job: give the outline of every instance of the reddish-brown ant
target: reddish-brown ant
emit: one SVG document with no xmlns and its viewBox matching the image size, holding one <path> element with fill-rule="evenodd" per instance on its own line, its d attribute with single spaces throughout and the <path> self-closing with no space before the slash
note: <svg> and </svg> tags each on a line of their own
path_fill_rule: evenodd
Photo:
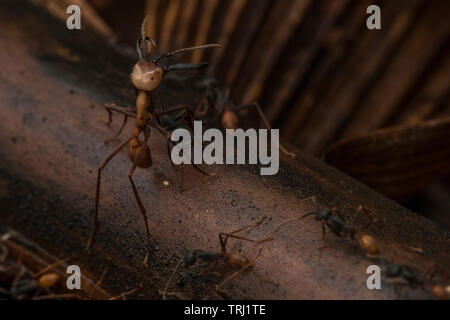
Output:
<svg viewBox="0 0 450 320">
<path fill-rule="evenodd" d="M 180 265 L 184 262 L 185 267 L 193 266 L 199 260 L 203 261 L 207 265 L 214 263 L 220 263 L 227 264 L 240 268 L 215 287 L 216 292 L 220 295 L 224 297 L 228 296 L 226 291 L 222 289 L 224 286 L 235 278 L 241 273 L 252 268 L 256 260 L 260 257 L 261 249 L 260 249 L 255 259 L 251 260 L 241 253 L 237 252 L 229 253 L 226 249 L 229 237 L 250 242 L 257 244 L 258 245 L 273 240 L 273 238 L 269 237 L 259 240 L 255 240 L 237 235 L 237 234 L 246 230 L 251 230 L 263 223 L 266 218 L 262 217 L 254 223 L 229 233 L 219 233 L 219 240 L 221 247 L 221 252 L 216 252 L 201 250 L 195 250 L 187 252 L 183 259 L 178 263 L 168 281 L 163 294 L 163 299 L 165 299 L 165 293 L 172 278 Z"/>
<path fill-rule="evenodd" d="M 371 235 L 363 234 L 354 227 L 356 220 L 352 227 L 346 224 L 341 214 L 335 209 L 322 208 L 320 209 L 309 212 L 300 217 L 287 220 L 280 224 L 275 230 L 276 232 L 287 223 L 305 218 L 312 215 L 315 215 L 315 219 L 322 223 L 323 244 L 320 249 L 321 251 L 325 248 L 328 236 L 327 228 L 328 228 L 339 237 L 343 238 L 348 237 L 351 239 L 358 239 L 361 247 L 369 256 L 378 256 L 380 252 L 379 244 Z M 312 197 L 305 200 L 312 200 L 312 201 L 316 207 L 316 197 Z M 368 213 L 361 205 L 357 211 Z M 377 222 L 377 218 L 373 218 L 373 223 Z"/>
<path fill-rule="evenodd" d="M 136 168 L 149 168 L 152 164 L 152 159 L 148 142 L 152 128 L 156 129 L 161 135 L 167 139 L 168 143 L 173 143 L 170 138 L 171 132 L 162 127 L 159 117 L 163 115 L 171 114 L 175 112 L 185 112 L 190 123 L 189 110 L 186 106 L 178 106 L 161 111 L 155 110 L 155 106 L 152 98 L 152 93 L 158 88 L 166 74 L 170 72 L 182 70 L 198 70 L 207 66 L 207 63 L 195 64 L 188 64 L 184 63 L 171 65 L 161 64 L 162 59 L 167 58 L 182 53 L 196 50 L 217 47 L 221 46 L 213 44 L 181 49 L 165 53 L 154 59 L 150 56 L 151 50 L 151 46 L 156 44 L 145 32 L 147 19 L 147 16 L 142 23 L 141 34 L 137 42 L 137 51 L 140 59 L 135 65 L 131 74 L 131 81 L 137 92 L 136 107 L 135 113 L 129 108 L 123 108 L 112 105 L 104 105 L 111 117 L 111 110 L 125 115 L 124 122 L 118 134 L 120 134 L 125 125 L 127 118 L 132 117 L 136 118 L 136 125 L 132 135 L 115 149 L 103 162 L 98 168 L 98 172 L 95 202 L 95 212 L 94 229 L 87 243 L 87 250 L 89 250 L 97 230 L 98 221 L 97 223 L 100 193 L 101 173 L 114 156 L 118 154 L 122 149 L 129 145 L 129 155 L 133 163 L 128 173 L 133 192 L 143 217 L 145 224 L 147 236 L 147 255 L 144 261 L 145 264 L 149 255 L 150 245 L 149 247 L 150 235 L 146 212 L 132 178 Z M 195 169 L 206 175 L 210 175 L 194 165 Z M 139 140 L 142 134 L 144 140 Z"/>
<path fill-rule="evenodd" d="M 195 111 L 195 117 L 201 117 L 206 115 L 210 106 L 214 109 L 215 114 L 219 116 L 221 124 L 224 129 L 237 129 L 239 125 L 239 119 L 236 113 L 251 108 L 255 108 L 264 124 L 267 130 L 271 130 L 272 128 L 265 116 L 259 104 L 255 102 L 248 104 L 236 106 L 233 105 L 229 96 L 229 90 L 225 91 L 225 93 L 221 90 L 215 80 L 208 80 L 209 84 L 202 100 Z M 291 157 L 295 157 L 294 153 L 290 152 L 280 144 L 279 146 L 282 153 Z"/>
</svg>

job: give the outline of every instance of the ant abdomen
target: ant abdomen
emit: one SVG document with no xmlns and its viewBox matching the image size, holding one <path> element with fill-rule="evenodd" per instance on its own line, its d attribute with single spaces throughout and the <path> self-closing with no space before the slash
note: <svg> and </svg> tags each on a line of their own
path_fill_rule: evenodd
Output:
<svg viewBox="0 0 450 320">
<path fill-rule="evenodd" d="M 224 129 L 231 129 L 236 130 L 238 127 L 238 118 L 234 112 L 230 110 L 226 110 L 223 115 L 222 118 L 222 125 Z"/>
<path fill-rule="evenodd" d="M 245 265 L 250 262 L 249 261 L 248 258 L 243 255 L 243 254 L 236 252 L 235 252 L 228 257 L 228 261 L 231 262 L 229 263 L 235 266 L 241 266 Z"/>
<path fill-rule="evenodd" d="M 137 167 L 142 168 L 148 168 L 152 166 L 152 159 L 150 149 L 146 143 L 145 141 L 139 141 L 138 138 L 132 138 L 130 142 L 130 150 L 129 152 L 131 160 L 134 162 L 139 154 L 140 153 L 140 157 L 136 165 Z"/>
<path fill-rule="evenodd" d="M 379 255 L 380 251 L 379 245 L 378 243 L 372 236 L 368 235 L 362 235 L 359 240 L 359 245 L 360 243 L 361 248 L 369 254 L 374 255 Z"/>
</svg>

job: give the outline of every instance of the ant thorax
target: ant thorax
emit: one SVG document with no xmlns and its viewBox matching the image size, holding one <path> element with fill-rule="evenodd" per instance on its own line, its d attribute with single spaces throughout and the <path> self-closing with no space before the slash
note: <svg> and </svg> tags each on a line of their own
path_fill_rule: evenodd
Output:
<svg viewBox="0 0 450 320">
<path fill-rule="evenodd" d="M 136 101 L 136 127 L 142 130 L 142 129 L 146 127 L 148 119 L 149 119 L 150 115 L 154 110 L 154 107 L 152 98 L 149 92 L 140 90 L 138 94 Z"/>
<path fill-rule="evenodd" d="M 134 67 L 131 75 L 131 79 L 133 84 L 137 89 L 145 91 L 152 91 L 156 89 L 160 84 L 163 78 L 164 72 L 162 68 L 157 65 L 155 61 L 149 61 L 140 60 Z"/>
</svg>

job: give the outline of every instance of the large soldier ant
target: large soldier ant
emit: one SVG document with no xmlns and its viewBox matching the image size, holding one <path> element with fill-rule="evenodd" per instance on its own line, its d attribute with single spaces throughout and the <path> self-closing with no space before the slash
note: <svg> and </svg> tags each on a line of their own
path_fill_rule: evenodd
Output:
<svg viewBox="0 0 450 320">
<path fill-rule="evenodd" d="M 223 128 L 236 130 L 239 125 L 239 119 L 236 113 L 248 109 L 254 108 L 263 122 L 267 130 L 271 130 L 272 128 L 265 116 L 259 104 L 255 102 L 249 104 L 234 106 L 231 102 L 229 89 L 223 92 L 215 80 L 208 79 L 209 84 L 203 98 L 199 105 L 198 105 L 194 115 L 195 118 L 205 116 L 208 112 L 209 106 L 213 109 L 215 114 L 220 117 L 220 121 Z M 279 146 L 282 153 L 286 155 L 294 158 L 295 154 L 289 151 L 280 144 Z"/>
<path fill-rule="evenodd" d="M 152 128 L 156 129 L 161 135 L 167 139 L 168 143 L 173 143 L 170 138 L 171 132 L 162 127 L 159 117 L 176 112 L 186 112 L 188 120 L 191 120 L 189 116 L 189 109 L 185 106 L 178 106 L 161 111 L 155 110 L 152 94 L 160 85 L 165 75 L 170 72 L 182 70 L 198 70 L 207 66 L 207 63 L 195 64 L 190 64 L 184 63 L 171 65 L 161 64 L 163 59 L 182 53 L 196 50 L 217 47 L 221 46 L 213 44 L 181 49 L 165 53 L 154 59 L 150 57 L 151 49 L 151 45 L 156 46 L 155 42 L 145 34 L 147 18 L 147 16 L 142 23 L 141 34 L 137 42 L 137 51 L 140 59 L 135 65 L 131 74 L 131 81 L 137 92 L 136 107 L 135 113 L 129 108 L 123 108 L 112 105 L 104 105 L 111 117 L 111 110 L 125 115 L 124 123 L 120 129 L 119 134 L 122 130 L 128 117 L 132 117 L 136 118 L 136 125 L 132 135 L 115 149 L 103 162 L 98 168 L 98 172 L 95 203 L 95 212 L 94 229 L 87 243 L 87 250 L 89 250 L 97 230 L 98 221 L 97 223 L 100 193 L 101 173 L 114 156 L 118 154 L 122 149 L 129 145 L 129 154 L 130 158 L 133 163 L 128 173 L 133 192 L 143 217 L 145 223 L 148 243 L 147 248 L 148 252 L 144 262 L 148 259 L 150 247 L 150 234 L 147 220 L 146 211 L 142 203 L 136 187 L 132 178 L 136 168 L 149 168 L 152 164 L 152 159 L 148 142 Z M 210 175 L 205 172 L 193 164 L 194 168 L 206 175 Z M 140 140 L 141 134 L 144 139 Z"/>
</svg>

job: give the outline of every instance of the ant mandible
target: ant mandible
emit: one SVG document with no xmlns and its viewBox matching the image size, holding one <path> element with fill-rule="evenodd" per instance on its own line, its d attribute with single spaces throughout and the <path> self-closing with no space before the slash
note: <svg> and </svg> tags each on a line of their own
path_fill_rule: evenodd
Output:
<svg viewBox="0 0 450 320">
<path fill-rule="evenodd" d="M 124 108 L 109 104 L 104 105 L 111 118 L 111 110 L 125 115 L 124 123 L 120 129 L 119 134 L 120 134 L 128 117 L 132 117 L 136 118 L 136 123 L 135 128 L 131 136 L 121 144 L 105 159 L 98 169 L 97 183 L 95 201 L 95 213 L 94 228 L 88 241 L 86 249 L 89 251 L 96 233 L 98 224 L 98 210 L 100 194 L 101 177 L 101 173 L 110 161 L 124 148 L 129 144 L 129 155 L 133 164 L 128 172 L 128 176 L 133 190 L 134 195 L 145 222 L 147 237 L 147 255 L 144 261 L 145 265 L 149 256 L 150 246 L 150 235 L 146 212 L 132 177 L 137 168 L 149 168 L 152 164 L 151 152 L 148 143 L 150 136 L 151 128 L 156 129 L 163 137 L 167 139 L 168 143 L 174 145 L 170 138 L 171 132 L 162 127 L 159 117 L 176 112 L 183 112 L 187 113 L 187 119 L 191 121 L 188 106 L 178 106 L 161 111 L 156 111 L 152 97 L 152 93 L 158 88 L 163 80 L 165 75 L 170 72 L 184 70 L 198 70 L 206 67 L 208 63 L 194 64 L 185 63 L 169 65 L 161 64 L 161 60 L 178 54 L 196 50 L 211 48 L 220 46 L 216 44 L 212 44 L 181 49 L 165 53 L 153 60 L 150 55 L 151 51 L 151 45 L 156 46 L 155 41 L 146 35 L 146 25 L 148 17 L 146 17 L 143 22 L 141 28 L 141 34 L 137 41 L 137 52 L 140 59 L 135 65 L 131 74 L 131 81 L 137 93 L 135 114 L 128 108 Z M 199 168 L 193 164 L 193 167 L 203 174 L 210 175 Z M 143 141 L 138 137 L 143 136 Z"/>
<path fill-rule="evenodd" d="M 235 106 L 231 104 L 230 93 L 229 89 L 224 92 L 220 89 L 218 83 L 214 80 L 208 79 L 209 84 L 201 102 L 197 107 L 195 114 L 195 118 L 203 116 L 207 113 L 208 106 L 212 106 L 217 115 L 221 118 L 221 124 L 224 129 L 230 129 L 237 130 L 239 123 L 239 119 L 236 113 L 242 110 L 253 108 L 257 110 L 259 116 L 263 122 L 267 130 L 271 130 L 272 128 L 265 116 L 258 102 Z M 280 144 L 279 145 L 280 151 L 284 154 L 293 158 L 296 156 L 294 153 L 290 152 Z"/>
</svg>

